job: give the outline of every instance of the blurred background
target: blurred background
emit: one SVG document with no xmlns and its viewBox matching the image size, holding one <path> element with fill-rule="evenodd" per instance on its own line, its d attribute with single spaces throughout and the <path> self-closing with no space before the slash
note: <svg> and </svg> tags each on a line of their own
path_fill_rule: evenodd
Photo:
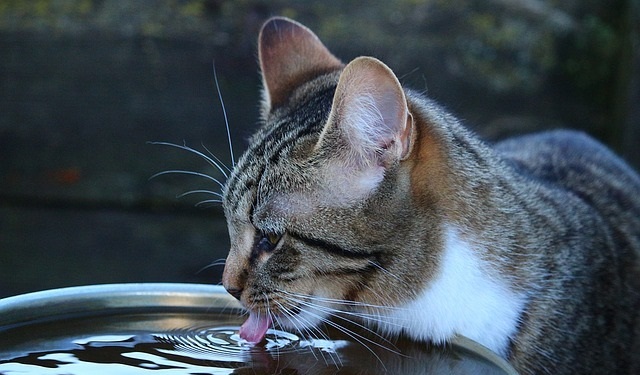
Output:
<svg viewBox="0 0 640 375">
<path fill-rule="evenodd" d="M 214 79 L 214 62 L 230 125 L 235 157 L 239 157 L 258 119 L 259 81 L 255 42 L 262 22 L 274 14 L 292 17 L 313 29 L 334 53 L 346 61 L 360 55 L 376 56 L 387 63 L 406 85 L 424 91 L 450 109 L 488 141 L 539 130 L 561 127 L 583 130 L 605 142 L 636 168 L 640 167 L 640 8 L 637 0 L 434 0 L 368 1 L 164 0 L 142 1 L 96 0 L 0 0 L 0 297 L 55 287 L 116 282 L 184 282 L 219 283 L 222 266 L 207 266 L 226 256 L 228 237 L 220 206 L 195 206 L 208 196 L 176 196 L 194 189 L 218 190 L 208 179 L 183 175 L 166 175 L 148 179 L 157 172 L 176 169 L 200 172 L 224 178 L 202 158 L 180 149 L 147 143 L 151 141 L 169 142 L 212 153 L 231 165 L 223 114 Z"/>
</svg>

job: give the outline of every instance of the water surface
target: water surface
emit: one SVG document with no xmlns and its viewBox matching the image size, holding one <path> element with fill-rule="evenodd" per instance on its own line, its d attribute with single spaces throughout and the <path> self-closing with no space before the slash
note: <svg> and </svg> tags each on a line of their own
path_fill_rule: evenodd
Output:
<svg viewBox="0 0 640 375">
<path fill-rule="evenodd" d="M 219 313 L 202 313 L 122 314 L 98 317 L 92 316 L 34 324 L 8 329 L 0 334 L 0 374 L 8 375 L 27 374 L 59 375 L 102 374 L 160 375 L 171 374 L 292 374 L 502 374 L 500 370 L 473 353 L 455 347 L 437 348 L 403 339 L 389 341 L 356 326 L 348 328 L 347 333 L 328 329 L 318 332 L 319 339 L 275 329 L 269 330 L 265 341 L 258 345 L 252 345 L 239 338 L 238 331 L 243 317 L 223 315 Z"/>
</svg>

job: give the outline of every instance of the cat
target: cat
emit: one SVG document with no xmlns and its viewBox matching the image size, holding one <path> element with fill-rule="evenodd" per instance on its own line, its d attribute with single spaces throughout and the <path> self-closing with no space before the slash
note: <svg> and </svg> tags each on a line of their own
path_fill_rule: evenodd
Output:
<svg viewBox="0 0 640 375">
<path fill-rule="evenodd" d="M 492 145 L 479 139 L 446 110 L 421 93 L 403 87 L 391 69 L 373 57 L 359 57 L 346 64 L 334 56 L 310 29 L 292 20 L 276 16 L 265 23 L 259 35 L 258 51 L 263 83 L 261 124 L 224 185 L 222 202 L 231 242 L 222 280 L 224 287 L 246 307 L 250 315 L 239 331 L 242 338 L 258 344 L 272 325 L 319 335 L 318 326 L 343 310 L 385 336 L 404 334 L 416 340 L 442 345 L 458 334 L 473 339 L 509 361 L 520 374 L 630 374 L 639 372 L 638 325 L 640 302 L 640 178 L 627 164 L 598 142 L 577 131 L 559 130 L 509 139 Z"/>
</svg>

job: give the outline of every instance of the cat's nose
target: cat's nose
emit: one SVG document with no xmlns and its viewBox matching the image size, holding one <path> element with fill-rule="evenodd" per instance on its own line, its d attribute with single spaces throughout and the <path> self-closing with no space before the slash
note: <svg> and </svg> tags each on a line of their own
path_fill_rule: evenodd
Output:
<svg viewBox="0 0 640 375">
<path fill-rule="evenodd" d="M 233 287 L 227 287 L 226 289 L 229 294 L 230 294 L 237 299 L 240 300 L 242 292 L 243 292 L 243 288 Z"/>
<path fill-rule="evenodd" d="M 246 282 L 246 277 L 247 273 L 244 262 L 238 259 L 238 257 L 234 257 L 228 256 L 222 276 L 222 283 L 228 293 L 240 301 Z"/>
</svg>

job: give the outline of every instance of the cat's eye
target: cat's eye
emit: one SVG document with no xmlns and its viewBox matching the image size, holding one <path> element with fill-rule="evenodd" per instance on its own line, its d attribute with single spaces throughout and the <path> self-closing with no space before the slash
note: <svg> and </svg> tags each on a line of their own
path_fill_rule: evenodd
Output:
<svg viewBox="0 0 640 375">
<path fill-rule="evenodd" d="M 283 235 L 276 233 L 270 232 L 268 233 L 264 233 L 260 234 L 256 246 L 259 251 L 269 252 L 273 251 L 280 241 Z"/>
</svg>

